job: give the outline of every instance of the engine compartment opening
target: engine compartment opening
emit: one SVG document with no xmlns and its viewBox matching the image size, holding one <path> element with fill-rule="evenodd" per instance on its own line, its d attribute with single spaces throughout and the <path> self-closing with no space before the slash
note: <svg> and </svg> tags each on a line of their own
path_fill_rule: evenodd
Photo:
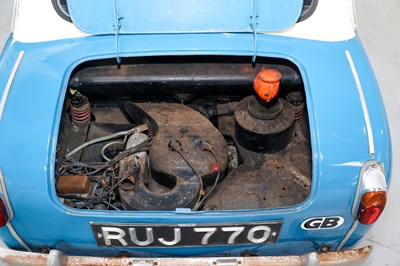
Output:
<svg viewBox="0 0 400 266">
<path fill-rule="evenodd" d="M 312 181 L 310 136 L 304 86 L 299 71 L 295 65 L 288 60 L 259 57 L 254 65 L 248 57 L 212 56 L 170 56 L 166 57 L 142 57 L 125 59 L 120 66 L 115 65 L 114 60 L 99 60 L 86 62 L 78 66 L 71 75 L 61 117 L 56 158 L 56 186 L 57 196 L 63 204 L 76 209 L 151 211 L 173 211 L 177 208 L 189 208 L 194 211 L 201 210 L 240 210 L 287 207 L 302 203 L 310 194 Z"/>
</svg>

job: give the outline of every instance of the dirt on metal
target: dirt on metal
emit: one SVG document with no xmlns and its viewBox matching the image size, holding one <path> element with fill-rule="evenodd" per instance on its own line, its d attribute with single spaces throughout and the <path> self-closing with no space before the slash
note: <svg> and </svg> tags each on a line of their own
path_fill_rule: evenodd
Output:
<svg viewBox="0 0 400 266">
<path fill-rule="evenodd" d="M 139 266 L 165 266 L 163 265 L 186 266 L 220 265 L 229 266 L 237 265 L 244 266 L 259 266 L 263 265 L 284 266 L 319 265 L 361 265 L 368 257 L 373 249 L 370 245 L 359 249 L 335 252 L 330 252 L 321 254 L 315 253 L 310 253 L 300 256 L 273 256 L 267 257 L 263 256 L 220 258 L 216 257 L 194 258 L 156 258 L 152 259 L 142 258 L 111 258 L 91 257 L 69 256 L 60 255 L 59 260 L 52 260 L 60 263 L 56 265 L 74 266 L 72 265 L 89 266 L 117 266 L 122 265 Z M 47 265 L 49 255 L 37 253 L 16 251 L 2 248 L 0 251 L 0 265 L 11 265 L 34 266 Z"/>
</svg>

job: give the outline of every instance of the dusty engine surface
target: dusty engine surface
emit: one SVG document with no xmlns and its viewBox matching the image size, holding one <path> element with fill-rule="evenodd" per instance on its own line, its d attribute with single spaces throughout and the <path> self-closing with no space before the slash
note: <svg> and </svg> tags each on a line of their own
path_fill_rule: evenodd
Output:
<svg viewBox="0 0 400 266">
<path fill-rule="evenodd" d="M 80 81 L 76 89 L 73 82 L 65 101 L 59 132 L 56 167 L 56 191 L 61 201 L 69 207 L 84 209 L 148 211 L 172 211 L 178 208 L 188 208 L 192 210 L 222 210 L 272 208 L 297 205 L 307 198 L 311 187 L 311 156 L 308 123 L 303 89 L 299 85 L 298 73 L 289 67 L 254 68 L 249 75 L 249 67 L 231 66 L 231 75 L 241 75 L 243 84 L 234 82 L 234 86 L 225 80 L 221 90 L 209 91 L 213 81 L 189 81 L 191 76 L 205 76 L 199 69 L 208 73 L 213 66 L 219 72 L 219 65 L 200 66 L 191 72 L 183 66 L 181 70 L 188 76 L 179 81 L 188 87 L 183 90 L 177 78 L 177 66 L 171 64 L 174 80 L 169 83 L 172 97 L 152 97 L 150 92 L 145 92 L 145 88 L 153 89 L 155 82 L 150 81 L 144 85 L 141 76 L 140 95 L 130 99 L 123 97 L 110 100 L 99 96 L 105 92 L 93 93 L 81 85 L 87 82 L 92 88 L 95 78 L 89 83 L 91 75 L 107 74 L 111 70 L 100 67 L 83 69 L 75 74 L 73 81 Z M 122 83 L 116 80 L 101 86 L 115 86 Z M 133 65 L 132 72 L 138 73 L 138 65 Z M 138 85 L 134 78 L 129 85 Z M 123 74 L 130 73 L 129 65 Z M 251 77 L 251 84 L 243 75 Z M 198 89 L 203 93 L 192 93 Z M 147 66 L 142 69 L 146 73 Z"/>
<path fill-rule="evenodd" d="M 149 132 L 153 137 L 148 157 L 150 173 L 145 171 L 147 167 L 145 162 L 137 177 L 133 190 L 119 189 L 124 209 L 149 210 L 174 210 L 179 207 L 194 208 L 200 193 L 204 193 L 203 188 L 217 181 L 218 176 L 224 173 L 227 166 L 228 157 L 227 144 L 221 133 L 203 115 L 189 107 L 180 104 L 148 103 L 135 104 L 128 102 L 126 106 L 126 110 L 133 120 L 141 124 L 149 123 Z M 146 186 L 146 182 L 151 176 L 164 190 L 152 190 Z"/>
</svg>

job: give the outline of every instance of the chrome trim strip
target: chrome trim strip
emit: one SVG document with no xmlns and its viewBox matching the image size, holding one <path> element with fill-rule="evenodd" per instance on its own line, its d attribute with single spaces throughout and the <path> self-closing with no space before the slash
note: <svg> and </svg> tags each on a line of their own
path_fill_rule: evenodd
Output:
<svg viewBox="0 0 400 266">
<path fill-rule="evenodd" d="M 3 195 L 7 209 L 9 212 L 10 217 L 10 221 L 7 224 L 7 226 L 11 234 L 19 243 L 25 250 L 30 252 L 32 251 L 22 239 L 18 234 L 11 223 L 12 218 L 14 217 L 14 213 L 10 202 L 4 180 L 4 177 L 2 172 L 0 168 L 0 191 Z"/>
<path fill-rule="evenodd" d="M 15 76 L 23 57 L 24 53 L 24 51 L 21 51 L 18 56 L 10 75 L 3 93 L 0 103 L 0 121 L 1 121 L 3 113 L 8 96 L 9 93 Z"/>
<path fill-rule="evenodd" d="M 68 258 L 64 253 L 58 250 L 51 250 L 48 255 L 47 260 L 47 265 L 60 266 L 66 265 L 68 263 L 66 263 Z M 153 263 L 152 265 L 154 265 Z"/>
<path fill-rule="evenodd" d="M 357 209 L 359 205 L 362 195 L 360 194 L 369 191 L 387 191 L 387 186 L 385 176 L 384 166 L 378 161 L 373 160 L 371 161 L 367 161 L 363 166 L 361 170 L 359 175 L 358 184 L 356 192 L 356 196 L 352 208 L 352 213 L 355 218 L 357 215 Z M 381 175 L 372 177 L 365 176 L 366 171 L 373 167 L 378 169 Z"/>
<path fill-rule="evenodd" d="M 354 221 L 350 229 L 345 236 L 341 242 L 338 246 L 336 250 L 337 251 L 341 251 L 341 250 L 350 237 L 353 233 L 357 227 L 359 223 L 360 222 L 356 219 L 354 219 Z"/>
<path fill-rule="evenodd" d="M 336 251 L 340 251 L 348 240 L 355 230 L 359 222 L 357 218 L 357 208 L 359 204 L 361 197 L 361 193 L 367 186 L 369 191 L 378 191 L 382 190 L 387 191 L 387 186 L 386 181 L 384 177 L 384 168 L 382 164 L 377 161 L 373 160 L 371 161 L 367 161 L 363 166 L 360 172 L 358 180 L 358 184 L 352 208 L 352 214 L 355 218 L 355 219 L 350 229 L 345 236 L 342 241 L 337 247 Z M 375 166 L 376 164 L 382 173 L 383 178 L 379 180 L 373 179 L 375 180 L 367 180 L 364 176 L 365 171 L 371 167 Z"/>
<path fill-rule="evenodd" d="M 11 222 L 7 223 L 7 226 L 10 231 L 10 232 L 12 235 L 26 251 L 31 252 L 32 252 L 32 251 L 28 246 L 18 234 L 11 223 L 9 223 Z"/>
<path fill-rule="evenodd" d="M 7 191 L 4 180 L 4 178 L 1 168 L 0 170 L 0 193 L 2 193 L 4 198 L 7 209 L 9 212 L 9 217 L 10 221 L 13 219 L 14 215 L 14 213 L 10 203 Z"/>
<path fill-rule="evenodd" d="M 357 19 L 356 4 L 355 0 L 351 0 L 353 1 L 349 1 L 350 5 L 350 7 L 352 14 L 351 20 L 352 22 L 354 31 L 357 32 L 358 28 Z"/>
<path fill-rule="evenodd" d="M 5 88 L 0 102 L 0 121 L 1 121 L 6 102 L 14 79 L 23 57 L 25 51 L 21 51 L 18 56 L 13 68 L 11 72 Z M 0 171 L 0 183 L 5 202 L 10 213 L 10 221 L 14 217 L 14 213 L 10 203 L 7 191 L 5 184 L 3 175 L 1 169 Z M 11 234 L 19 243 L 25 250 L 30 252 L 32 251 L 22 239 L 18 234 L 11 223 L 12 222 L 7 222 L 7 228 L 8 228 Z"/>
<path fill-rule="evenodd" d="M 367 133 L 369 148 L 369 152 L 371 156 L 375 154 L 374 138 L 373 137 L 371 122 L 366 102 L 361 83 L 350 52 L 350 51 L 346 50 L 345 53 L 352 72 L 356 85 L 360 99 L 364 116 L 364 117 Z"/>
<path fill-rule="evenodd" d="M 12 21 L 10 29 L 10 32 L 13 33 L 15 29 L 17 23 L 19 11 L 19 4 L 20 0 L 14 0 L 13 12 Z"/>
</svg>

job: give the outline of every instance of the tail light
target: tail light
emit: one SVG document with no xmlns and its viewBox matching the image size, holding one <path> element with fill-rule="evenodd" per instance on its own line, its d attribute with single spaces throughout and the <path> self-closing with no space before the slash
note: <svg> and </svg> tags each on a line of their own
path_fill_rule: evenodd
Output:
<svg viewBox="0 0 400 266">
<path fill-rule="evenodd" d="M 384 208 L 386 204 L 386 192 L 384 191 L 379 191 L 377 192 L 368 192 L 364 194 L 362 196 L 357 215 L 357 219 L 361 222 L 360 223 L 368 225 L 373 223 L 378 219 Z"/>
<path fill-rule="evenodd" d="M 0 170 L 0 227 L 2 227 L 6 225 L 13 217 L 13 212 L 11 208 L 11 206 L 8 200 L 8 196 L 3 176 L 1 169 Z"/>
<path fill-rule="evenodd" d="M 1 227 L 5 226 L 8 222 L 9 221 L 9 217 L 4 203 L 1 197 L 0 198 L 0 227 Z"/>
<path fill-rule="evenodd" d="M 376 161 L 368 161 L 363 167 L 360 174 L 360 179 L 358 188 L 357 193 L 357 197 L 353 207 L 353 215 L 355 215 L 360 223 L 367 225 L 374 223 L 380 216 L 382 212 L 386 205 L 387 197 L 386 193 L 387 189 L 386 181 L 384 171 L 382 164 Z"/>
</svg>

